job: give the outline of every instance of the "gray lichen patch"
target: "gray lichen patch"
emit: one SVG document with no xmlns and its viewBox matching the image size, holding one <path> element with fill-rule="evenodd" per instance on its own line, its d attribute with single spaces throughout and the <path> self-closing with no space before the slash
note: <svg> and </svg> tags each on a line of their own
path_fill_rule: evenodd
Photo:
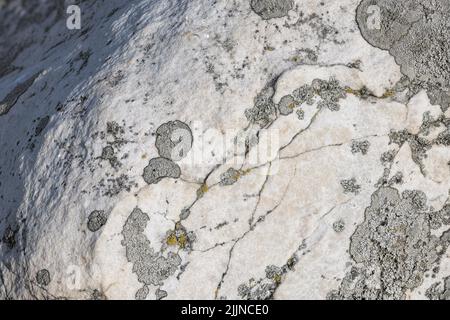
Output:
<svg viewBox="0 0 450 320">
<path fill-rule="evenodd" d="M 396 172 L 391 178 L 389 181 L 390 186 L 391 185 L 398 184 L 402 184 L 403 182 L 403 173 L 401 172 Z"/>
<path fill-rule="evenodd" d="M 1 240 L 1 242 L 5 244 L 10 250 L 14 248 L 16 244 L 16 235 L 18 231 L 18 229 L 15 229 L 10 226 L 8 226 L 5 231 Z"/>
<path fill-rule="evenodd" d="M 431 233 L 433 220 L 438 219 L 442 224 L 444 215 L 441 211 L 437 212 L 428 211 L 426 195 L 420 191 L 405 191 L 400 195 L 396 189 L 389 187 L 381 187 L 372 195 L 370 206 L 366 209 L 364 222 L 358 226 L 351 238 L 350 249 L 350 254 L 355 264 L 342 281 L 339 289 L 330 293 L 328 298 L 333 299 L 404 299 L 406 291 L 416 288 L 422 283 L 425 272 L 429 270 L 438 264 L 441 256 L 449 246 L 450 230 L 445 231 L 440 238 Z"/>
<path fill-rule="evenodd" d="M 344 193 L 348 193 L 359 194 L 361 187 L 362 186 L 358 185 L 355 178 L 353 178 L 346 180 L 342 180 L 340 183 L 344 191 Z"/>
<path fill-rule="evenodd" d="M 424 136 L 429 136 L 431 132 L 435 129 L 440 127 L 443 126 L 447 128 L 447 132 L 450 127 L 450 119 L 445 116 L 445 114 L 440 114 L 439 116 L 435 117 L 432 116 L 430 111 L 427 111 L 423 113 L 422 118 L 422 123 L 420 129 L 420 133 Z"/>
<path fill-rule="evenodd" d="M 100 139 L 100 143 L 103 147 L 99 156 L 95 158 L 100 160 L 107 161 L 114 171 L 106 175 L 111 182 L 114 180 L 124 182 L 129 179 L 127 175 L 125 179 L 123 172 L 120 176 L 115 176 L 123 166 L 122 160 L 123 161 L 129 158 L 129 153 L 122 153 L 122 148 L 126 145 L 135 142 L 126 138 L 130 136 L 134 137 L 138 134 L 132 130 L 134 126 L 127 126 L 125 120 L 122 120 L 120 124 L 115 121 L 107 121 L 105 130 L 101 131 L 96 131 L 92 136 L 93 139 Z M 97 168 L 97 164 L 89 164 L 91 170 L 95 170 Z"/>
<path fill-rule="evenodd" d="M 365 39 L 372 45 L 381 49 L 389 51 L 401 68 L 401 72 L 408 77 L 411 83 L 410 87 L 422 88 L 426 90 L 432 103 L 441 105 L 444 110 L 450 106 L 450 67 L 448 60 L 450 53 L 450 45 L 448 40 L 450 13 L 450 4 L 446 1 L 410 0 L 401 1 L 391 0 L 363 0 L 358 7 L 356 17 L 360 31 Z"/>
<path fill-rule="evenodd" d="M 367 140 L 359 141 L 353 140 L 351 146 L 351 151 L 353 154 L 360 153 L 364 155 L 366 155 L 368 151 L 370 146 L 370 142 Z"/>
<path fill-rule="evenodd" d="M 390 151 L 383 152 L 381 156 L 380 157 L 380 161 L 383 165 L 387 165 L 391 164 L 394 160 L 397 152 L 394 150 L 388 150 Z"/>
<path fill-rule="evenodd" d="M 170 159 L 174 161 L 178 161 L 184 158 L 191 148 L 193 143 L 193 136 L 190 127 L 186 124 L 180 121 L 176 120 L 162 124 L 156 131 L 156 140 L 155 145 L 158 150 L 159 156 L 165 158 Z"/>
<path fill-rule="evenodd" d="M 190 216 L 191 212 L 189 208 L 187 207 L 182 209 L 180 214 L 179 216 L 180 220 L 184 220 L 188 218 Z"/>
<path fill-rule="evenodd" d="M 135 300 L 145 300 L 147 297 L 149 293 L 149 287 L 146 285 L 145 285 L 137 291 L 135 295 Z"/>
<path fill-rule="evenodd" d="M 319 107 L 327 108 L 332 111 L 337 111 L 341 108 L 338 103 L 340 99 L 346 98 L 346 91 L 339 83 L 335 78 L 332 78 L 327 81 L 325 80 L 317 79 L 313 80 L 311 87 L 314 92 L 322 99 L 318 104 Z"/>
<path fill-rule="evenodd" d="M 328 80 L 314 79 L 310 85 L 306 84 L 296 89 L 289 95 L 284 96 L 277 105 L 273 102 L 273 98 L 275 91 L 272 85 L 268 85 L 256 96 L 253 108 L 245 110 L 245 115 L 250 123 L 258 124 L 261 128 L 265 128 L 278 118 L 279 114 L 284 115 L 288 115 L 292 113 L 295 108 L 303 104 L 312 105 L 317 101 L 318 108 L 326 108 L 332 111 L 338 111 L 340 108 L 339 101 L 347 97 L 346 89 L 340 85 L 339 81 L 332 77 Z M 304 111 L 298 108 L 297 115 L 301 121 L 304 117 Z"/>
<path fill-rule="evenodd" d="M 118 160 L 116 154 L 115 156 L 115 151 L 113 147 L 109 145 L 107 146 L 105 146 L 102 150 L 101 159 L 108 161 L 113 168 L 119 168 L 121 165 L 120 161 Z"/>
<path fill-rule="evenodd" d="M 155 292 L 155 296 L 156 300 L 161 300 L 167 297 L 168 295 L 169 294 L 165 291 L 158 288 Z"/>
<path fill-rule="evenodd" d="M 300 109 L 299 108 L 296 112 L 297 118 L 300 120 L 304 120 L 305 116 L 305 114 L 304 110 Z"/>
<path fill-rule="evenodd" d="M 425 177 L 427 174 L 423 161 L 427 156 L 428 151 L 432 149 L 433 146 L 450 146 L 450 119 L 443 114 L 440 115 L 434 119 L 428 112 L 424 113 L 422 123 L 419 132 L 414 134 L 405 129 L 398 131 L 392 130 L 389 134 L 390 144 L 395 144 L 401 147 L 405 144 L 409 145 L 411 152 L 411 158 L 419 167 L 421 172 Z M 382 155 L 382 161 L 385 165 L 392 161 L 395 156 L 395 151 L 389 151 L 392 153 L 386 153 Z M 445 128 L 434 138 L 430 137 L 430 134 L 433 128 L 441 128 Z"/>
<path fill-rule="evenodd" d="M 131 181 L 129 177 L 125 174 L 119 175 L 121 176 L 104 179 L 101 180 L 96 188 L 100 188 L 103 192 L 103 195 L 110 197 L 114 197 L 124 191 L 130 192 L 132 187 L 137 187 L 137 183 Z"/>
<path fill-rule="evenodd" d="M 333 77 L 328 80 L 316 79 L 312 81 L 311 85 L 304 85 L 293 92 L 292 95 L 296 101 L 300 104 L 307 103 L 305 104 L 312 105 L 314 102 L 316 97 L 320 98 L 318 105 L 319 108 L 327 108 L 332 111 L 337 111 L 340 109 L 339 102 L 341 99 L 346 98 L 347 94 L 346 89 L 340 85 L 340 83 Z"/>
<path fill-rule="evenodd" d="M 152 248 L 150 242 L 144 233 L 145 228 L 150 220 L 149 216 L 138 208 L 135 208 L 127 219 L 123 228 L 122 233 L 123 238 L 122 245 L 125 247 L 127 260 L 133 264 L 133 272 L 137 274 L 138 281 L 146 285 L 150 285 L 161 286 L 162 282 L 175 273 L 181 263 L 181 258 L 177 253 L 170 252 L 165 256 L 160 252 L 155 252 Z"/>
<path fill-rule="evenodd" d="M 397 144 L 400 148 L 403 144 L 408 143 L 410 147 L 412 160 L 418 165 L 422 173 L 422 174 L 426 175 L 423 161 L 426 157 L 428 152 L 432 147 L 434 141 L 430 141 L 421 136 L 417 134 L 412 134 L 405 129 L 401 131 L 391 131 L 389 135 L 390 143 Z"/>
<path fill-rule="evenodd" d="M 404 177 L 402 172 L 397 172 L 389 178 L 389 171 L 390 170 L 386 169 L 386 174 L 384 174 L 382 178 L 381 177 L 377 184 L 377 187 L 382 186 L 392 186 L 400 184 L 404 183 L 403 182 Z"/>
<path fill-rule="evenodd" d="M 278 105 L 278 108 L 281 115 L 288 115 L 292 113 L 293 113 L 293 111 L 298 104 L 298 102 L 294 99 L 292 95 L 286 95 L 288 96 L 284 96 L 280 101 Z"/>
<path fill-rule="evenodd" d="M 309 64 L 313 64 L 317 63 L 318 59 L 318 53 L 315 51 L 309 48 L 301 48 L 296 50 L 296 54 L 290 57 L 289 60 L 290 62 L 295 64 L 298 65 Z"/>
<path fill-rule="evenodd" d="M 430 288 L 428 288 L 425 294 L 429 300 L 450 300 L 450 276 L 442 280 L 444 281 L 434 283 Z"/>
<path fill-rule="evenodd" d="M 220 177 L 220 183 L 218 183 L 222 186 L 228 186 L 232 185 L 238 181 L 241 175 L 241 173 L 240 171 L 233 168 L 229 168 L 226 172 L 222 173 Z"/>
<path fill-rule="evenodd" d="M 450 145 L 450 126 L 446 128 L 446 130 L 440 133 L 439 134 L 435 141 L 435 142 L 437 145 L 441 145 L 449 147 Z"/>
<path fill-rule="evenodd" d="M 96 210 L 92 212 L 91 212 L 88 218 L 87 226 L 88 228 L 91 232 L 95 232 L 101 229 L 106 223 L 108 218 L 105 212 L 100 210 Z"/>
<path fill-rule="evenodd" d="M 332 226 L 334 231 L 337 233 L 340 233 L 344 231 L 345 227 L 345 222 L 341 219 L 336 221 L 335 221 Z"/>
<path fill-rule="evenodd" d="M 107 146 L 102 149 L 101 159 L 109 160 L 113 158 L 114 156 L 114 148 L 111 146 Z"/>
<path fill-rule="evenodd" d="M 262 19 L 267 20 L 287 16 L 288 12 L 293 9 L 294 4 L 293 0 L 251 0 L 251 7 L 254 12 L 259 15 Z"/>
<path fill-rule="evenodd" d="M 245 300 L 265 300 L 272 299 L 275 292 L 282 282 L 284 277 L 289 271 L 293 270 L 295 266 L 298 262 L 298 258 L 295 253 L 291 258 L 289 258 L 286 264 L 280 267 L 274 265 L 270 265 L 266 267 L 265 272 L 265 277 L 258 280 L 252 278 L 246 283 L 240 284 L 237 290 L 240 297 Z"/>
<path fill-rule="evenodd" d="M 36 282 L 41 286 L 47 286 L 50 284 L 51 280 L 50 272 L 46 269 L 40 269 L 36 274 Z"/>
<path fill-rule="evenodd" d="M 165 158 L 160 157 L 158 158 L 154 158 L 150 160 L 148 166 L 144 168 L 143 177 L 144 181 L 148 184 L 156 184 L 160 182 L 164 178 L 179 178 L 181 175 L 181 169 L 177 164 L 170 160 Z"/>
<path fill-rule="evenodd" d="M 314 99 L 315 93 L 312 89 L 310 85 L 304 85 L 299 88 L 293 91 L 292 95 L 296 101 L 297 101 L 301 104 L 305 103 L 309 105 L 311 105 L 314 103 Z"/>
<path fill-rule="evenodd" d="M 241 298 L 247 300 L 267 300 L 271 298 L 276 290 L 277 286 L 276 282 L 266 277 L 257 281 L 255 279 L 251 279 L 245 284 L 241 284 L 238 288 L 238 293 Z"/>
<path fill-rule="evenodd" d="M 257 95 L 254 101 L 254 107 L 245 111 L 245 115 L 249 121 L 249 122 L 259 124 L 263 128 L 273 122 L 277 117 L 277 107 L 273 101 L 273 97 L 275 93 L 275 89 L 271 86 L 267 86 Z"/>
<path fill-rule="evenodd" d="M 90 299 L 93 300 L 107 300 L 107 298 L 105 294 L 100 290 L 96 289 L 94 289 L 91 294 Z"/>
<path fill-rule="evenodd" d="M 121 126 L 115 121 L 109 121 L 111 122 L 107 122 L 106 133 L 114 137 L 116 141 L 117 140 L 120 140 L 121 134 L 122 136 L 125 132 L 122 126 Z"/>
</svg>

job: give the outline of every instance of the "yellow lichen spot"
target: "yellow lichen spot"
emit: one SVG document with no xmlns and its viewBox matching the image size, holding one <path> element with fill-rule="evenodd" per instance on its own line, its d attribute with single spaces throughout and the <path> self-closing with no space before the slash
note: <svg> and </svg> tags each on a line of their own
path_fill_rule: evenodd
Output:
<svg viewBox="0 0 450 320">
<path fill-rule="evenodd" d="M 287 264 L 288 268 L 290 269 L 294 266 L 295 262 L 295 258 L 294 260 L 292 257 L 288 259 Z"/>
<path fill-rule="evenodd" d="M 167 237 L 166 241 L 167 245 L 172 246 L 173 246 L 177 245 L 178 241 L 178 240 L 176 236 L 174 233 L 172 233 Z"/>
<path fill-rule="evenodd" d="M 204 194 L 208 192 L 209 188 L 207 184 L 202 184 L 198 190 L 197 191 L 197 195 L 199 198 L 203 196 Z"/>
<path fill-rule="evenodd" d="M 360 96 L 360 94 L 358 90 L 355 90 L 349 87 L 346 87 L 345 90 L 346 93 L 358 96 L 359 94 Z"/>
<path fill-rule="evenodd" d="M 273 279 L 275 282 L 275 283 L 280 284 L 282 279 L 282 276 L 278 274 L 276 274 Z"/>
<path fill-rule="evenodd" d="M 297 104 L 294 102 L 293 102 L 289 104 L 288 107 L 288 108 L 292 110 L 293 109 L 295 108 Z"/>
<path fill-rule="evenodd" d="M 394 91 L 390 89 L 387 90 L 383 93 L 382 98 L 388 98 L 394 96 Z"/>
<path fill-rule="evenodd" d="M 181 234 L 177 240 L 178 240 L 178 244 L 181 249 L 184 249 L 185 248 L 188 241 L 187 238 L 187 237 L 184 233 L 182 234 Z"/>
<path fill-rule="evenodd" d="M 185 249 L 188 245 L 189 241 L 188 237 L 181 223 L 182 222 L 177 222 L 173 231 L 170 231 L 170 233 L 166 239 L 166 244 L 170 246 L 177 246 L 181 249 Z"/>
</svg>

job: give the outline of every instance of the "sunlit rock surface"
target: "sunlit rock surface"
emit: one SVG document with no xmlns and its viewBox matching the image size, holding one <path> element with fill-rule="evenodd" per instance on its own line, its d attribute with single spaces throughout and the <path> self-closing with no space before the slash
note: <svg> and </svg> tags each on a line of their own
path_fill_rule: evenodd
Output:
<svg viewBox="0 0 450 320">
<path fill-rule="evenodd" d="M 450 173 L 449 46 L 448 1 L 405 1 L 373 0 L 314 1 L 310 0 L 206 0 L 0 1 L 0 299 L 450 299 Z M 68 29 L 68 6 L 78 4 L 81 14 L 81 29 Z"/>
</svg>

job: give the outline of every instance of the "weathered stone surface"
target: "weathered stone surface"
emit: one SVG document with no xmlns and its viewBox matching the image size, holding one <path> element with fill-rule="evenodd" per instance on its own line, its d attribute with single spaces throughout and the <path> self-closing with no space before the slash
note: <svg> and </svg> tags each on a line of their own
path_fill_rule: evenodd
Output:
<svg viewBox="0 0 450 320">
<path fill-rule="evenodd" d="M 0 299 L 449 299 L 450 190 L 449 27 L 448 1 L 407 0 L 314 1 L 292 0 L 137 0 L 79 1 L 82 29 L 68 29 L 66 9 L 73 1 L 7 1 L 0 1 L 0 241 Z"/>
</svg>

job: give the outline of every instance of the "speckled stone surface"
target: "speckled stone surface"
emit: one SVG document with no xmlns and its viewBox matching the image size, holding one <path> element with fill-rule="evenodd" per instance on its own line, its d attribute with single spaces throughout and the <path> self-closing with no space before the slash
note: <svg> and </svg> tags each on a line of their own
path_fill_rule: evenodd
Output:
<svg viewBox="0 0 450 320">
<path fill-rule="evenodd" d="M 0 299 L 450 299 L 450 134 L 449 3 L 445 0 L 353 0 L 331 1 L 295 0 L 208 0 L 4 1 L 0 1 L 0 246 Z M 68 6 L 76 4 L 81 11 L 80 29 L 68 28 Z"/>
</svg>

